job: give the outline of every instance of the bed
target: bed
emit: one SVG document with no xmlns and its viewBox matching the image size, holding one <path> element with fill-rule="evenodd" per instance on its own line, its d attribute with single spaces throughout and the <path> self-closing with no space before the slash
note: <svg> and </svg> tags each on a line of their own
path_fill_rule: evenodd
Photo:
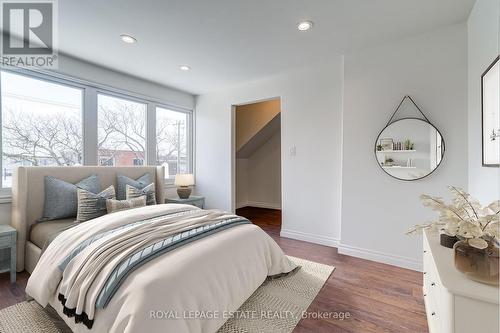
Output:
<svg viewBox="0 0 500 333">
<path fill-rule="evenodd" d="M 296 265 L 289 261 L 278 246 L 265 232 L 245 219 L 232 214 L 215 210 L 202 210 L 193 206 L 174 204 L 161 204 L 112 213 L 81 223 L 69 219 L 34 223 L 43 213 L 44 176 L 52 176 L 74 183 L 92 174 L 98 174 L 102 188 L 115 184 L 117 174 L 138 178 L 146 172 L 154 174 L 157 202 L 164 202 L 164 172 L 162 167 L 22 167 L 15 172 L 13 190 L 13 225 L 18 231 L 18 271 L 25 269 L 32 274 L 25 292 L 43 306 L 51 305 L 74 332 L 216 332 L 224 323 L 267 278 L 285 275 L 296 270 Z"/>
<path fill-rule="evenodd" d="M 159 190 L 164 188 L 164 168 L 152 166 L 132 167 L 106 167 L 80 166 L 76 167 L 19 167 L 14 171 L 12 189 L 12 225 L 17 231 L 18 236 L 17 243 L 17 272 L 25 270 L 31 274 L 38 261 L 43 244 L 51 234 L 73 222 L 73 219 L 51 221 L 50 226 L 34 223 L 42 217 L 44 201 L 44 176 L 52 176 L 71 183 L 75 183 L 83 178 L 92 174 L 97 174 L 101 180 L 101 189 L 111 185 L 116 186 L 116 175 L 121 174 L 135 179 L 146 173 L 151 173 L 155 181 L 156 195 L 158 202 L 163 202 L 165 197 L 164 192 Z M 42 230 L 36 231 L 33 226 L 38 227 L 42 226 Z"/>
</svg>

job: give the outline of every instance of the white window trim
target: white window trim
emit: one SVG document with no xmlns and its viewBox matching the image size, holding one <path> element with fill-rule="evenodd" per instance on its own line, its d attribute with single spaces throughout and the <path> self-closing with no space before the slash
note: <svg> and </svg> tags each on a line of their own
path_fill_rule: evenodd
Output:
<svg viewBox="0 0 500 333">
<path fill-rule="evenodd" d="M 142 103 L 147 105 L 146 118 L 146 161 L 147 165 L 156 165 L 156 107 L 163 108 L 173 111 L 188 114 L 188 144 L 189 172 L 194 174 L 195 166 L 195 153 L 194 148 L 195 137 L 194 110 L 180 106 L 152 97 L 102 84 L 80 79 L 66 75 L 45 70 L 35 69 L 30 70 L 1 65 L 0 72 L 5 71 L 29 77 L 48 82 L 75 88 L 82 90 L 82 125 L 84 165 L 98 165 L 97 147 L 98 137 L 97 127 L 98 117 L 97 98 L 98 94 L 102 94 L 115 97 Z M 0 188 L 0 204 L 3 203 L 11 202 L 11 188 Z M 175 187 L 172 179 L 165 178 L 165 189 Z M 0 111 L 0 153 L 1 149 L 1 109 Z M 1 93 L 0 95 L 0 109 L 1 107 Z"/>
<path fill-rule="evenodd" d="M 195 133 L 194 128 L 194 112 L 185 112 L 176 110 L 171 108 L 167 105 L 155 103 L 154 106 L 154 120 L 156 123 L 156 108 L 161 108 L 173 111 L 187 114 L 188 129 L 187 142 L 189 164 L 189 168 L 188 172 L 194 174 L 195 167 L 194 166 L 194 143 L 195 139 L 194 134 Z M 168 188 L 174 188 L 174 179 L 165 178 L 165 183 Z M 154 160 L 155 160 L 156 152 L 155 150 L 152 155 Z M 152 137 L 156 139 L 156 127 L 154 127 L 155 134 Z M 152 146 L 154 150 L 156 147 L 156 141 L 154 146 Z M 154 165 L 156 161 L 152 161 Z"/>
<path fill-rule="evenodd" d="M 49 76 L 23 69 L 4 66 L 0 66 L 0 83 L 2 70 L 3 71 L 9 72 L 14 74 L 36 79 L 42 81 L 72 88 L 82 90 L 82 137 L 84 145 L 84 166 L 85 164 L 85 151 L 87 150 L 85 146 L 85 108 L 85 96 L 87 87 L 79 83 L 57 78 L 53 78 Z M 0 186 L 0 204 L 11 202 L 12 192 L 11 188 L 4 188 Z M 1 154 L 2 154 L 3 141 L 2 128 L 2 112 L 3 114 L 1 95 L 1 83 L 0 86 L 0 171 L 3 163 Z M 1 171 L 0 176 L 2 175 Z"/>
</svg>

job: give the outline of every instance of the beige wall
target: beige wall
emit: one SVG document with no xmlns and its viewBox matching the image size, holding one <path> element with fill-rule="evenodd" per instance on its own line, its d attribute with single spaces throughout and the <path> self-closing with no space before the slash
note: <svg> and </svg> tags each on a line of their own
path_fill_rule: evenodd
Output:
<svg viewBox="0 0 500 333">
<path fill-rule="evenodd" d="M 236 150 L 238 151 L 243 145 L 266 125 L 271 120 L 280 112 L 281 108 L 279 99 L 278 99 L 238 106 L 236 108 L 235 124 L 236 128 Z"/>
<path fill-rule="evenodd" d="M 267 206 L 270 208 L 281 208 L 281 147 L 280 132 L 277 133 L 250 156 L 248 160 L 248 200 L 250 204 L 261 206 Z"/>
<path fill-rule="evenodd" d="M 248 187 L 248 158 L 237 158 L 235 167 L 236 171 L 236 208 L 240 208 L 248 205 L 249 196 L 248 195 L 249 190 Z"/>
<path fill-rule="evenodd" d="M 278 131 L 265 143 L 252 154 L 248 159 L 236 159 L 236 193 L 237 207 L 250 206 L 266 208 L 281 209 L 281 148 L 280 131 Z"/>
</svg>

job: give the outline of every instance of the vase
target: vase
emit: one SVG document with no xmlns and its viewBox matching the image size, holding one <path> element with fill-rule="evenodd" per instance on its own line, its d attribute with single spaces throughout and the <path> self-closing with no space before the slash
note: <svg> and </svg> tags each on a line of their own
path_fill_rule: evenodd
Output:
<svg viewBox="0 0 500 333">
<path fill-rule="evenodd" d="M 491 242 L 488 242 L 488 247 L 484 249 L 478 249 L 469 245 L 467 240 L 461 240 L 454 244 L 454 257 L 455 267 L 469 278 L 475 281 L 491 285 L 499 285 L 499 248 Z"/>
<path fill-rule="evenodd" d="M 445 232 L 440 232 L 440 245 L 447 248 L 453 249 L 455 243 L 459 241 L 458 237 L 449 235 Z"/>
</svg>

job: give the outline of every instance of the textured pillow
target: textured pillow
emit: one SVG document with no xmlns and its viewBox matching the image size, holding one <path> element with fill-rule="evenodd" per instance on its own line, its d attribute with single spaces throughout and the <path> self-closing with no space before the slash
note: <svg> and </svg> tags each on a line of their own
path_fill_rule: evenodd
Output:
<svg viewBox="0 0 500 333">
<path fill-rule="evenodd" d="M 136 188 L 130 185 L 126 185 L 126 200 L 128 200 L 142 196 L 146 196 L 146 204 L 149 205 L 156 205 L 155 184 L 153 183 L 150 184 L 141 189 Z"/>
<path fill-rule="evenodd" d="M 135 180 L 125 176 L 121 175 L 117 175 L 117 200 L 126 200 L 126 185 L 132 186 L 138 189 L 142 189 L 148 185 L 152 183 L 152 177 L 150 173 L 147 173 Z"/>
<path fill-rule="evenodd" d="M 43 217 L 38 221 L 44 221 L 51 220 L 74 217 L 77 215 L 77 188 L 83 189 L 92 193 L 98 193 L 100 190 L 100 183 L 98 175 L 93 175 L 82 180 L 75 185 L 51 176 L 45 176 L 44 181 L 44 208 Z"/>
<path fill-rule="evenodd" d="M 96 194 L 90 192 L 82 189 L 78 189 L 78 205 L 77 222 L 82 222 L 107 214 L 106 199 L 115 199 L 115 188 L 111 185 L 100 193 Z"/>
<path fill-rule="evenodd" d="M 146 206 L 146 197 L 147 196 L 143 195 L 132 199 L 124 200 L 107 199 L 106 202 L 107 212 L 110 213 L 118 211 L 131 209 L 133 208 Z"/>
</svg>

